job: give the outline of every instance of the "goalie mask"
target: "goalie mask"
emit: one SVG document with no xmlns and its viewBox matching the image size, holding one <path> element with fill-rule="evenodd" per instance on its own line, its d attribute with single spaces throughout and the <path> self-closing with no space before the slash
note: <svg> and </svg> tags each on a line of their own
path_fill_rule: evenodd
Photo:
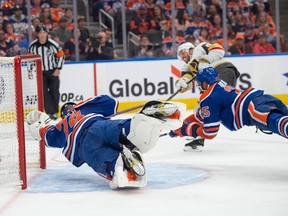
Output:
<svg viewBox="0 0 288 216">
<path fill-rule="evenodd" d="M 62 118 L 66 117 L 67 115 L 68 114 L 75 109 L 73 108 L 76 103 L 72 102 L 68 102 L 66 103 L 62 106 L 60 111 L 61 117 Z"/>
<path fill-rule="evenodd" d="M 189 62 L 192 56 L 193 52 L 190 50 L 195 48 L 195 46 L 191 43 L 189 42 L 186 42 L 182 44 L 178 47 L 177 52 L 177 57 L 178 59 L 187 63 Z"/>
</svg>

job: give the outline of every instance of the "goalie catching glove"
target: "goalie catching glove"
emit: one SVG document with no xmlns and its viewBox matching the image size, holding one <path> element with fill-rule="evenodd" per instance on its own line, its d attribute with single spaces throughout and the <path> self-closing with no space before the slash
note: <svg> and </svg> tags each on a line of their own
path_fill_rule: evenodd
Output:
<svg viewBox="0 0 288 216">
<path fill-rule="evenodd" d="M 171 130 L 169 134 L 170 137 L 178 137 L 176 136 L 182 137 L 187 136 L 194 137 L 194 138 L 198 137 L 197 132 L 197 130 L 200 126 L 200 124 L 196 122 L 188 122 L 190 123 L 183 124 L 183 126 L 175 130 Z"/>
<path fill-rule="evenodd" d="M 42 139 L 40 134 L 40 130 L 43 126 L 48 125 L 52 123 L 51 121 L 52 121 L 46 113 L 38 111 L 39 110 L 33 110 L 27 114 L 27 119 L 28 129 L 31 135 L 35 140 L 39 140 L 40 141 Z"/>
</svg>

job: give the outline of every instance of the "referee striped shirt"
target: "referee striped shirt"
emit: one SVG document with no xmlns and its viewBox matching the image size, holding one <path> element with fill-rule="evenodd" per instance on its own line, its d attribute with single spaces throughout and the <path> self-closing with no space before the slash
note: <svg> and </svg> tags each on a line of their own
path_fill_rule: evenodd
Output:
<svg viewBox="0 0 288 216">
<path fill-rule="evenodd" d="M 39 44 L 41 43 L 37 39 L 31 42 L 31 43 L 28 50 L 29 54 L 36 54 L 41 56 L 42 58 L 42 71 L 51 71 L 56 69 L 60 69 L 61 70 L 64 63 L 65 59 L 64 51 L 62 49 L 58 44 L 58 43 L 53 40 L 49 38 L 48 38 L 46 43 L 44 44 Z"/>
</svg>

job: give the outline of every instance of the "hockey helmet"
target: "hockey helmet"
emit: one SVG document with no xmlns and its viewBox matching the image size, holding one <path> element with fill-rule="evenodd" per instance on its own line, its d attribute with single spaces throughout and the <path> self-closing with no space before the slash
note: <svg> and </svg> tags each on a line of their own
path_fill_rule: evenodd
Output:
<svg viewBox="0 0 288 216">
<path fill-rule="evenodd" d="M 62 106 L 60 111 L 61 117 L 62 118 L 66 117 L 67 114 L 71 112 L 74 108 L 72 107 L 77 103 L 72 102 L 68 102 L 64 104 L 62 105 L 64 106 Z"/>
<path fill-rule="evenodd" d="M 209 85 L 210 85 L 218 81 L 218 72 L 212 67 L 206 67 L 208 68 L 204 68 L 199 71 L 198 72 L 196 76 L 196 80 L 198 84 L 202 91 L 204 90 L 202 86 L 202 83 L 205 82 Z"/>
<path fill-rule="evenodd" d="M 183 60 L 182 57 L 182 55 L 181 54 L 185 52 L 186 52 L 190 55 L 189 53 L 190 49 L 194 49 L 195 47 L 192 43 L 188 42 L 186 42 L 182 44 L 178 47 L 177 52 L 177 57 L 179 60 Z"/>
</svg>

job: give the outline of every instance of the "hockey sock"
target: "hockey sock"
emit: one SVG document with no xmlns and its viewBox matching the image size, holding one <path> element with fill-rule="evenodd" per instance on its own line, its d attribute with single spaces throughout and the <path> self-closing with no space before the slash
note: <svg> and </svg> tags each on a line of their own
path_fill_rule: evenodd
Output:
<svg viewBox="0 0 288 216">
<path fill-rule="evenodd" d="M 277 133 L 282 136 L 286 138 L 288 138 L 288 116 L 282 116 L 284 115 L 276 112 L 272 112 L 269 116 L 268 118 L 268 122 L 269 128 L 272 132 Z"/>
<path fill-rule="evenodd" d="M 283 116 L 283 117 L 279 119 L 278 124 L 278 126 L 279 134 L 286 138 L 288 138 L 288 116 Z"/>
</svg>

